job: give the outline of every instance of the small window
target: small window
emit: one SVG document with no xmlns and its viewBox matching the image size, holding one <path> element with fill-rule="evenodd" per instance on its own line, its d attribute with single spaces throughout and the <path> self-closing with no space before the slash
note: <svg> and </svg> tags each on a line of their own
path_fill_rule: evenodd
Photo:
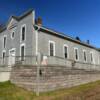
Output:
<svg viewBox="0 0 100 100">
<path fill-rule="evenodd" d="M 5 35 L 3 39 L 3 44 L 4 48 L 6 48 L 6 44 L 7 38 Z"/>
<path fill-rule="evenodd" d="M 78 49 L 79 48 L 74 48 L 75 56 L 75 60 L 79 60 Z"/>
<path fill-rule="evenodd" d="M 85 63 L 87 60 L 86 51 L 84 49 L 83 54 Z"/>
<path fill-rule="evenodd" d="M 55 56 L 55 43 L 52 41 L 50 41 L 49 44 L 49 55 L 51 56 Z"/>
<path fill-rule="evenodd" d="M 68 58 L 68 46 L 64 45 L 64 58 Z"/>
<path fill-rule="evenodd" d="M 12 32 L 11 36 L 12 40 L 13 38 L 14 40 L 15 32 Z"/>
<path fill-rule="evenodd" d="M 25 24 L 21 29 L 21 41 L 24 41 L 25 40 L 26 30 Z"/>
<path fill-rule="evenodd" d="M 25 55 L 25 46 L 23 44 L 21 47 L 21 61 L 24 61 Z"/>
</svg>

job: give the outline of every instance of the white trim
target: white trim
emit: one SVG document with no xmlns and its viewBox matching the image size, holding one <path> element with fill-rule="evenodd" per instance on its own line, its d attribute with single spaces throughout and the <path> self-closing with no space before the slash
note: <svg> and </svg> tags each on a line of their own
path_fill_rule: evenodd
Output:
<svg viewBox="0 0 100 100">
<path fill-rule="evenodd" d="M 11 39 L 14 39 L 15 37 L 15 32 L 16 28 L 15 27 L 12 31 L 11 29 L 11 33 L 10 36 L 11 34 Z M 14 37 L 12 37 L 12 33 L 14 32 Z"/>
<path fill-rule="evenodd" d="M 69 51 L 68 46 L 69 45 L 65 44 L 63 45 L 63 56 L 65 59 L 65 48 L 64 47 L 67 47 L 67 60 L 69 57 Z"/>
<path fill-rule="evenodd" d="M 87 62 L 87 53 L 85 49 L 83 49 L 83 58 L 84 62 Z M 85 54 L 86 57 L 86 61 L 84 58 L 84 51 L 86 55 Z"/>
<path fill-rule="evenodd" d="M 36 29 L 35 33 L 36 37 L 36 56 L 38 53 L 38 31 Z"/>
<path fill-rule="evenodd" d="M 77 47 L 74 47 L 74 57 L 75 61 L 79 61 L 79 52 Z M 76 59 L 75 49 L 76 51 L 77 49 L 77 55 L 78 59 Z"/>
<path fill-rule="evenodd" d="M 14 50 L 15 52 L 15 57 L 16 55 L 16 48 L 11 48 L 13 49 L 9 49 L 9 54 L 10 56 L 10 52 Z"/>
<path fill-rule="evenodd" d="M 25 60 L 26 50 L 25 51 L 26 46 L 25 43 L 22 43 L 20 46 L 20 57 L 21 57 L 21 47 L 24 46 L 24 58 Z M 21 58 L 20 58 L 20 59 L 21 59 Z"/>
<path fill-rule="evenodd" d="M 21 25 L 20 36 L 20 42 L 23 42 L 27 39 L 26 38 L 26 24 L 22 24 L 24 25 Z M 25 27 L 25 40 L 23 41 L 22 38 L 22 28 Z"/>
<path fill-rule="evenodd" d="M 56 52 L 55 51 L 55 42 L 50 40 L 49 39 L 48 49 L 49 51 L 48 52 L 50 57 L 50 43 L 53 43 L 54 48 L 53 52 L 53 56 L 55 56 Z"/>
</svg>

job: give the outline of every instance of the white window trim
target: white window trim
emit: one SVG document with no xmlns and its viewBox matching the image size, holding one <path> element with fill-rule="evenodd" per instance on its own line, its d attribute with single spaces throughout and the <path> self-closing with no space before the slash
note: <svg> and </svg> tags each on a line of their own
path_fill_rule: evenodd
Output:
<svg viewBox="0 0 100 100">
<path fill-rule="evenodd" d="M 15 37 L 15 32 L 16 28 L 14 28 L 11 32 L 11 39 L 14 39 Z M 12 37 L 12 33 L 14 32 L 14 37 Z"/>
<path fill-rule="evenodd" d="M 86 50 L 83 50 L 83 58 L 84 62 L 87 62 L 87 54 Z M 84 58 L 84 51 L 86 54 L 86 61 Z"/>
<path fill-rule="evenodd" d="M 49 41 L 48 47 L 49 53 L 48 51 L 50 57 L 50 43 L 53 43 L 54 49 L 53 55 L 54 57 L 56 53 L 55 50 L 55 42 L 50 40 Z"/>
<path fill-rule="evenodd" d="M 94 60 L 90 62 L 94 64 L 95 64 L 94 58 L 94 54 L 93 51 L 90 51 L 90 58 L 92 53 L 92 60 Z M 90 59 L 91 61 L 91 58 Z"/>
<path fill-rule="evenodd" d="M 79 51 L 77 47 L 74 47 L 74 57 L 75 61 L 79 61 Z M 76 59 L 75 50 L 77 49 L 78 52 L 77 53 L 78 59 Z"/>
<path fill-rule="evenodd" d="M 69 57 L 69 51 L 68 46 L 69 45 L 65 44 L 63 46 L 63 55 L 65 59 L 65 51 L 64 47 L 67 47 L 67 58 L 66 59 L 70 58 Z"/>
<path fill-rule="evenodd" d="M 3 38 L 3 48 L 5 49 L 6 48 L 7 40 L 7 35 L 4 35 Z M 4 39 L 6 36 L 6 40 L 5 47 L 4 46 Z"/>
<path fill-rule="evenodd" d="M 26 24 L 22 24 L 24 25 L 21 25 L 20 36 L 20 42 L 23 42 L 27 39 L 26 38 Z M 22 28 L 25 27 L 25 40 L 23 41 L 22 40 Z"/>
<path fill-rule="evenodd" d="M 21 47 L 24 46 L 24 58 L 25 60 L 26 50 L 25 51 L 26 46 L 25 43 L 22 43 L 20 46 L 20 57 L 21 57 Z M 21 58 L 20 58 L 20 59 L 21 59 Z"/>
</svg>

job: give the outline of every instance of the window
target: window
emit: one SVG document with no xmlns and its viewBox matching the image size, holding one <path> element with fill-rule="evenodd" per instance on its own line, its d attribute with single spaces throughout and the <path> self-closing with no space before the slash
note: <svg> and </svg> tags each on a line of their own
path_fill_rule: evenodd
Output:
<svg viewBox="0 0 100 100">
<path fill-rule="evenodd" d="M 78 49 L 79 48 L 74 48 L 75 58 L 75 60 L 79 60 Z"/>
<path fill-rule="evenodd" d="M 93 61 L 93 52 L 90 52 L 90 59 L 92 63 Z"/>
<path fill-rule="evenodd" d="M 7 37 L 5 35 L 3 39 L 3 43 L 4 49 L 6 46 L 6 41 Z"/>
<path fill-rule="evenodd" d="M 26 33 L 26 25 L 23 25 L 21 29 L 21 41 L 25 41 L 26 35 L 25 37 Z"/>
<path fill-rule="evenodd" d="M 83 55 L 85 63 L 87 60 L 86 52 L 87 51 L 83 50 Z"/>
<path fill-rule="evenodd" d="M 49 55 L 51 56 L 55 56 L 55 42 L 51 41 L 49 41 Z"/>
<path fill-rule="evenodd" d="M 68 58 L 68 46 L 66 45 L 64 45 L 64 58 Z"/>
<path fill-rule="evenodd" d="M 24 61 L 25 55 L 25 45 L 21 45 L 20 53 L 21 55 L 21 60 Z"/>
<path fill-rule="evenodd" d="M 16 32 L 12 32 L 11 34 L 11 38 L 14 39 L 15 33 Z"/>
<path fill-rule="evenodd" d="M 6 53 L 4 50 L 2 53 L 2 57 L 3 65 L 5 63 L 5 59 Z"/>
</svg>

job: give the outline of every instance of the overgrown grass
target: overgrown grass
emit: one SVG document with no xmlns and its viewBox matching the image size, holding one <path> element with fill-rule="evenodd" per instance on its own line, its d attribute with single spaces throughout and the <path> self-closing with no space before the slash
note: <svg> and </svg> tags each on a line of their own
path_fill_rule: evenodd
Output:
<svg viewBox="0 0 100 100">
<path fill-rule="evenodd" d="M 13 84 L 12 85 L 10 81 L 6 81 L 8 82 L 0 83 L 0 100 L 34 100 L 34 98 L 35 94 L 31 92 L 25 90 L 16 86 Z"/>
<path fill-rule="evenodd" d="M 39 97 L 36 96 L 35 93 L 28 91 L 22 88 L 20 88 L 16 86 L 9 81 L 1 83 L 0 84 L 0 100 L 77 100 L 78 97 L 78 100 L 89 100 L 85 98 L 89 98 L 91 96 L 95 97 L 94 96 L 97 98 L 97 96 L 99 99 L 97 100 L 100 100 L 100 81 L 98 81 L 86 84 L 71 88 L 67 89 L 62 89 L 50 92 L 45 93 L 41 93 Z M 95 93 L 98 93 L 98 96 L 94 93 L 97 92 Z M 92 99 L 95 100 L 97 99 Z M 92 90 L 92 93 L 91 92 Z M 94 92 L 93 91 L 96 91 Z"/>
</svg>

